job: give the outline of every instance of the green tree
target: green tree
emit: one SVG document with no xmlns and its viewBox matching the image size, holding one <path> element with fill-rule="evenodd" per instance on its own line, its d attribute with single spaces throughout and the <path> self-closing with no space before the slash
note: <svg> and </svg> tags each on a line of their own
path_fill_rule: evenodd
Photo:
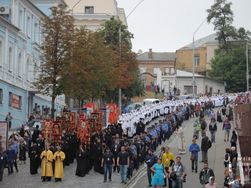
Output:
<svg viewBox="0 0 251 188">
<path fill-rule="evenodd" d="M 99 33 L 94 33 L 83 28 L 76 30 L 74 40 L 73 51 L 71 59 L 66 67 L 66 71 L 64 71 L 63 85 L 65 93 L 69 96 L 77 99 L 80 101 L 84 99 L 99 99 L 103 97 L 106 93 L 106 91 L 112 90 L 116 79 L 114 59 L 115 57 L 112 49 L 104 44 L 103 38 L 101 37 Z"/>
<path fill-rule="evenodd" d="M 71 49 L 72 43 L 71 41 L 73 36 L 74 30 L 73 19 L 66 10 L 66 6 L 62 5 L 58 5 L 60 6 L 51 8 L 52 13 L 50 17 L 46 17 L 42 20 L 42 24 L 43 42 L 41 46 L 42 55 L 41 60 L 41 72 L 38 79 L 34 84 L 37 89 L 44 94 L 50 96 L 52 100 L 51 103 L 51 118 L 54 119 L 55 104 L 55 100 L 57 96 L 63 94 L 63 89 L 61 84 L 62 74 L 66 63 L 71 55 Z"/>
<path fill-rule="evenodd" d="M 140 83 L 139 77 L 137 76 L 138 68 L 138 64 L 136 60 L 136 54 L 131 51 L 131 39 L 133 38 L 133 34 L 128 31 L 127 26 L 123 25 L 123 23 L 113 17 L 109 20 L 105 22 L 103 29 L 100 32 L 104 39 L 106 45 L 110 46 L 113 50 L 116 56 L 117 56 L 116 61 L 116 75 L 117 77 L 115 85 L 116 91 L 113 91 L 109 94 L 108 98 L 116 99 L 117 94 L 113 95 L 118 92 L 118 88 L 122 88 L 124 94 L 131 94 L 127 96 L 135 96 L 143 92 L 143 90 L 137 92 L 133 87 L 136 83 Z M 143 89 L 141 86 L 137 89 Z"/>
<path fill-rule="evenodd" d="M 217 51 L 215 57 L 212 61 L 211 63 L 212 67 L 212 71 L 209 72 L 209 75 L 214 78 L 220 81 L 225 82 L 226 82 L 226 90 L 229 92 L 236 92 L 245 91 L 246 87 L 246 64 L 245 49 L 245 45 L 240 46 L 240 44 L 236 44 L 236 47 L 233 47 L 231 51 L 227 52 L 220 50 Z"/>
<path fill-rule="evenodd" d="M 249 39 L 248 34 L 249 32 L 242 28 L 237 29 L 232 25 L 233 21 L 233 13 L 231 9 L 231 3 L 226 0 L 216 0 L 214 4 L 207 10 L 208 14 L 207 21 L 214 24 L 214 29 L 217 33 L 217 37 L 219 44 L 219 48 L 220 49 L 216 50 L 215 56 L 211 63 L 212 69 L 208 75 L 220 81 L 226 82 L 226 90 L 230 92 L 237 92 L 245 90 L 245 82 L 246 62 L 245 51 L 246 43 L 245 41 Z"/>
</svg>

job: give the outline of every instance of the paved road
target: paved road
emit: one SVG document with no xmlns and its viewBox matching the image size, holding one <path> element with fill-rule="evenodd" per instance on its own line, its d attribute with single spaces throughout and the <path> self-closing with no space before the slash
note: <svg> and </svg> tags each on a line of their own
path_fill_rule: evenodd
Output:
<svg viewBox="0 0 251 188">
<path fill-rule="evenodd" d="M 222 130 L 222 123 L 218 124 L 218 131 L 216 135 L 216 143 L 212 145 L 211 149 L 210 147 L 208 158 L 209 162 L 209 167 L 214 169 L 216 180 L 217 184 L 218 182 L 219 187 L 223 187 L 224 174 L 224 168 L 223 164 L 225 149 L 227 147 L 229 147 L 229 143 L 224 142 L 224 134 Z M 191 167 L 190 154 L 188 151 L 186 154 L 181 156 L 182 157 L 182 161 L 186 168 L 186 171 L 188 175 L 187 178 L 187 182 L 182 185 L 186 188 L 197 188 L 201 187 L 200 183 L 199 182 L 199 173 L 192 173 L 191 171 Z M 147 175 L 146 177 L 146 172 L 145 170 L 127 187 L 134 188 L 144 188 L 148 186 Z M 190 144 L 192 139 L 193 132 L 193 128 L 192 123 L 195 119 L 192 119 L 183 123 L 184 130 L 187 149 Z M 178 154 L 177 143 L 178 145 L 178 140 L 177 136 L 170 142 L 172 143 L 167 144 L 170 148 L 172 152 L 176 155 Z M 203 167 L 203 163 L 199 163 L 198 170 L 200 171 Z M 200 146 L 201 141 L 201 137 L 197 142 Z M 201 159 L 201 155 L 199 155 L 199 162 Z M 210 134 L 207 130 L 207 135 L 211 136 L 210 135 Z M 209 120 L 207 117 L 207 122 L 209 122 Z"/>
<path fill-rule="evenodd" d="M 58 183 L 52 182 L 47 182 L 43 183 L 40 178 L 40 174 L 34 175 L 29 175 L 29 160 L 26 165 L 19 165 L 19 173 L 14 172 L 14 174 L 10 176 L 7 175 L 7 170 L 5 170 L 3 182 L 0 182 L 0 188 L 44 188 L 48 187 L 59 188 L 77 188 L 82 187 L 105 188 L 112 188 L 125 187 L 124 185 L 120 183 L 120 177 L 118 173 L 114 173 L 112 178 L 112 182 L 103 183 L 103 176 L 99 174 L 92 171 L 86 176 L 82 178 L 75 176 L 76 162 L 65 168 L 65 177 L 63 181 Z M 209 164 L 214 170 L 216 175 L 216 179 L 219 184 L 222 185 L 223 179 L 223 163 L 224 149 L 229 145 L 223 141 L 223 133 L 221 130 L 221 124 L 217 126 L 219 130 L 217 133 L 216 138 L 216 144 L 214 144 L 210 150 L 209 155 Z M 188 153 L 182 156 L 182 160 L 186 167 L 188 175 L 187 182 L 183 187 L 190 188 L 196 188 L 201 187 L 198 178 L 198 174 L 191 173 L 190 168 L 190 154 Z M 145 170 L 142 170 L 135 178 L 131 183 L 126 186 L 127 187 L 143 188 L 147 187 L 147 178 L 145 174 Z M 192 123 L 195 119 L 191 119 L 191 120 L 184 122 L 184 127 L 185 137 L 187 144 L 190 144 L 193 132 Z M 177 138 L 174 136 L 171 143 L 165 143 L 164 145 L 168 144 L 173 152 L 177 155 Z M 199 164 L 199 170 L 203 167 L 202 163 Z M 143 169 L 145 167 L 140 167 Z"/>
</svg>

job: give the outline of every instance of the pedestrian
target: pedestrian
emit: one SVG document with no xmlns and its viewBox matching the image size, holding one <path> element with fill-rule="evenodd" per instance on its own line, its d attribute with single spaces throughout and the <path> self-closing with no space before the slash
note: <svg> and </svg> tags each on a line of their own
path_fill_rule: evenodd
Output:
<svg viewBox="0 0 251 188">
<path fill-rule="evenodd" d="M 209 183 L 209 178 L 213 176 L 214 178 L 214 173 L 212 169 L 208 167 L 208 163 L 206 160 L 204 163 L 204 167 L 200 172 L 199 177 L 200 183 L 204 186 Z"/>
<path fill-rule="evenodd" d="M 146 155 L 145 162 L 147 166 L 147 171 L 148 183 L 149 183 L 148 187 L 152 187 L 152 183 L 151 185 L 152 179 L 152 173 L 151 169 L 153 165 L 157 162 L 157 158 L 156 155 L 154 155 L 151 149 L 148 149 L 148 154 Z"/>
<path fill-rule="evenodd" d="M 221 123 L 222 121 L 221 109 L 220 108 L 217 112 L 217 122 Z"/>
<path fill-rule="evenodd" d="M 161 158 L 158 158 L 157 163 L 154 164 L 151 168 L 151 170 L 153 173 L 154 174 L 152 178 L 151 185 L 155 187 L 155 188 L 159 188 L 163 186 L 164 184 L 164 180 L 166 177 L 166 175 L 163 164 L 161 162 Z"/>
<path fill-rule="evenodd" d="M 194 128 L 194 130 L 193 137 L 197 139 L 199 138 L 199 134 L 201 130 L 201 127 L 199 119 L 196 119 L 193 126 Z"/>
<path fill-rule="evenodd" d="M 128 152 L 125 151 L 125 146 L 123 146 L 121 147 L 121 151 L 118 155 L 117 163 L 121 166 L 118 167 L 120 168 L 121 182 L 122 183 L 126 184 L 127 182 L 127 176 L 128 166 L 130 163 L 129 159 L 129 155 Z"/>
<path fill-rule="evenodd" d="M 107 147 L 102 159 L 101 165 L 104 169 L 104 182 L 108 181 L 107 180 L 107 175 L 109 172 L 109 179 L 110 183 L 112 181 L 111 176 L 112 178 L 112 170 L 114 163 L 115 165 L 114 157 L 112 153 L 109 148 L 110 147 Z"/>
<path fill-rule="evenodd" d="M 203 114 L 201 114 L 200 117 L 199 121 L 200 123 L 201 128 L 200 126 L 201 132 L 201 137 L 203 133 L 206 132 L 207 126 L 207 122 L 206 124 L 205 118 Z"/>
<path fill-rule="evenodd" d="M 30 174 L 37 174 L 37 170 L 39 165 L 38 166 L 39 159 L 38 161 L 39 155 L 39 154 L 37 146 L 35 142 L 33 142 L 32 141 L 31 146 L 29 149 L 30 166 Z"/>
<path fill-rule="evenodd" d="M 87 172 L 86 168 L 87 166 L 86 159 L 87 155 L 86 157 L 86 151 L 84 149 L 82 144 L 79 145 L 79 150 L 77 152 L 77 164 L 76 171 L 75 175 L 80 177 L 84 177 L 86 174 L 86 170 Z"/>
<path fill-rule="evenodd" d="M 208 137 L 207 138 L 205 131 L 202 135 L 201 146 L 202 157 L 202 161 L 201 162 L 209 161 L 208 160 L 208 151 L 211 147 L 212 146 L 211 142 Z"/>
<path fill-rule="evenodd" d="M 7 163 L 7 157 L 5 153 L 2 148 L 1 146 L 0 148 L 0 183 L 3 179 L 3 177 L 4 169 Z"/>
<path fill-rule="evenodd" d="M 8 165 L 8 175 L 12 174 L 13 172 L 13 167 L 14 161 L 16 157 L 15 151 L 11 146 L 10 144 L 7 151 L 6 150 Z"/>
<path fill-rule="evenodd" d="M 173 153 L 169 151 L 171 150 L 169 149 L 171 148 L 167 147 L 166 146 L 165 151 L 162 156 L 162 162 L 165 168 L 167 174 L 169 174 L 170 167 L 174 164 L 175 160 L 175 157 Z M 168 176 L 168 180 L 169 188 L 172 188 L 172 182 L 170 178 Z M 165 178 L 165 182 L 164 186 L 168 185 L 167 184 L 166 180 L 167 181 Z"/>
<path fill-rule="evenodd" d="M 215 179 L 212 175 L 209 179 L 209 184 L 208 182 L 205 186 L 205 188 L 218 188 L 217 183 L 216 185 Z"/>
<path fill-rule="evenodd" d="M 25 164 L 26 160 L 26 154 L 27 148 L 26 147 L 25 140 L 22 138 L 19 145 L 19 156 L 20 164 Z"/>
<path fill-rule="evenodd" d="M 212 117 L 209 125 L 209 130 L 211 134 L 211 143 L 215 143 L 215 137 L 217 130 L 217 125 L 216 121 L 214 117 Z"/>
<path fill-rule="evenodd" d="M 237 143 L 236 145 L 237 141 L 237 135 L 235 131 L 232 131 L 232 134 L 230 142 L 231 143 L 231 147 L 235 147 L 236 149 Z"/>
<path fill-rule="evenodd" d="M 55 182 L 62 181 L 62 180 L 64 176 L 64 171 L 63 162 L 65 158 L 65 154 L 62 150 L 61 152 L 61 148 L 60 146 L 56 146 L 57 151 L 54 154 L 53 158 L 55 162 L 55 167 L 54 174 Z"/>
<path fill-rule="evenodd" d="M 226 142 L 228 142 L 229 140 L 229 136 L 231 128 L 231 123 L 230 123 L 228 118 L 226 117 L 223 123 L 223 126 L 222 131 L 223 129 L 225 133 L 224 138 L 224 142 L 228 141 Z"/>
<path fill-rule="evenodd" d="M 230 158 L 230 154 L 231 150 L 228 148 L 226 148 L 225 151 L 224 160 L 224 164 L 225 168 L 228 168 L 229 166 Z"/>
<path fill-rule="evenodd" d="M 5 120 L 7 123 L 9 130 L 11 129 L 12 125 L 12 120 L 13 118 L 10 112 L 9 111 L 5 118 Z"/>
<path fill-rule="evenodd" d="M 189 151 L 191 154 L 190 161 L 191 159 L 191 164 L 192 172 L 193 172 L 197 173 L 198 167 L 198 153 L 200 152 L 200 148 L 198 144 L 197 145 L 196 140 L 197 139 L 193 138 L 192 143 L 189 147 Z"/>
<path fill-rule="evenodd" d="M 171 178 L 172 182 L 172 188 L 183 188 L 183 183 L 186 178 L 185 167 L 181 162 L 181 157 L 179 156 L 176 157 L 176 162 L 172 165 L 170 169 L 170 173 L 169 177 Z"/>
<path fill-rule="evenodd" d="M 43 182 L 47 181 L 51 181 L 51 177 L 53 176 L 53 169 L 52 165 L 53 161 L 53 156 L 54 158 L 52 151 L 48 148 L 50 147 L 49 144 L 47 144 L 44 151 L 42 152 L 40 157 L 41 159 L 41 178 Z"/>
</svg>

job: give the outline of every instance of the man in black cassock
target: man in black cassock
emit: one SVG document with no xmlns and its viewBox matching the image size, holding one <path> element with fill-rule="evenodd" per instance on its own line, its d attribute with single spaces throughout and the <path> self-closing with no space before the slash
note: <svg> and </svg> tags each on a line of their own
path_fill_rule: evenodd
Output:
<svg viewBox="0 0 251 188">
<path fill-rule="evenodd" d="M 39 159 L 40 157 L 37 145 L 35 142 L 32 142 L 31 146 L 30 147 L 29 153 L 30 161 L 30 174 L 37 174 L 37 170 L 39 165 L 38 162 L 39 164 Z"/>
</svg>

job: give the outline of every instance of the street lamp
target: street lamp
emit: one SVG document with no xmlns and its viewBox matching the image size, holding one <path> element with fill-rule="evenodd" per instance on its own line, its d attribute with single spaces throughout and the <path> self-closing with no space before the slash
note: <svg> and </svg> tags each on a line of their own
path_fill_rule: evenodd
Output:
<svg viewBox="0 0 251 188">
<path fill-rule="evenodd" d="M 121 115 L 122 109 L 122 91 L 120 87 L 119 90 L 119 94 L 118 99 L 119 111 Z M 120 62 L 122 59 L 122 45 L 121 30 L 121 25 L 120 23 L 119 34 L 119 40 L 120 56 Z M 126 21 L 128 17 L 137 9 L 139 5 L 145 1 L 146 0 L 141 0 L 140 2 L 136 4 L 136 5 L 132 10 L 126 17 Z"/>
<path fill-rule="evenodd" d="M 192 52 L 193 58 L 192 56 L 193 60 L 193 64 L 192 69 L 193 75 L 192 79 L 193 77 L 192 81 L 193 79 L 192 87 L 193 85 L 193 97 L 195 97 L 195 41 L 194 39 L 195 35 L 201 27 L 205 22 L 207 19 L 203 20 L 203 21 L 194 32 L 193 35 L 193 44 L 192 49 L 193 47 L 193 54 Z"/>
</svg>

